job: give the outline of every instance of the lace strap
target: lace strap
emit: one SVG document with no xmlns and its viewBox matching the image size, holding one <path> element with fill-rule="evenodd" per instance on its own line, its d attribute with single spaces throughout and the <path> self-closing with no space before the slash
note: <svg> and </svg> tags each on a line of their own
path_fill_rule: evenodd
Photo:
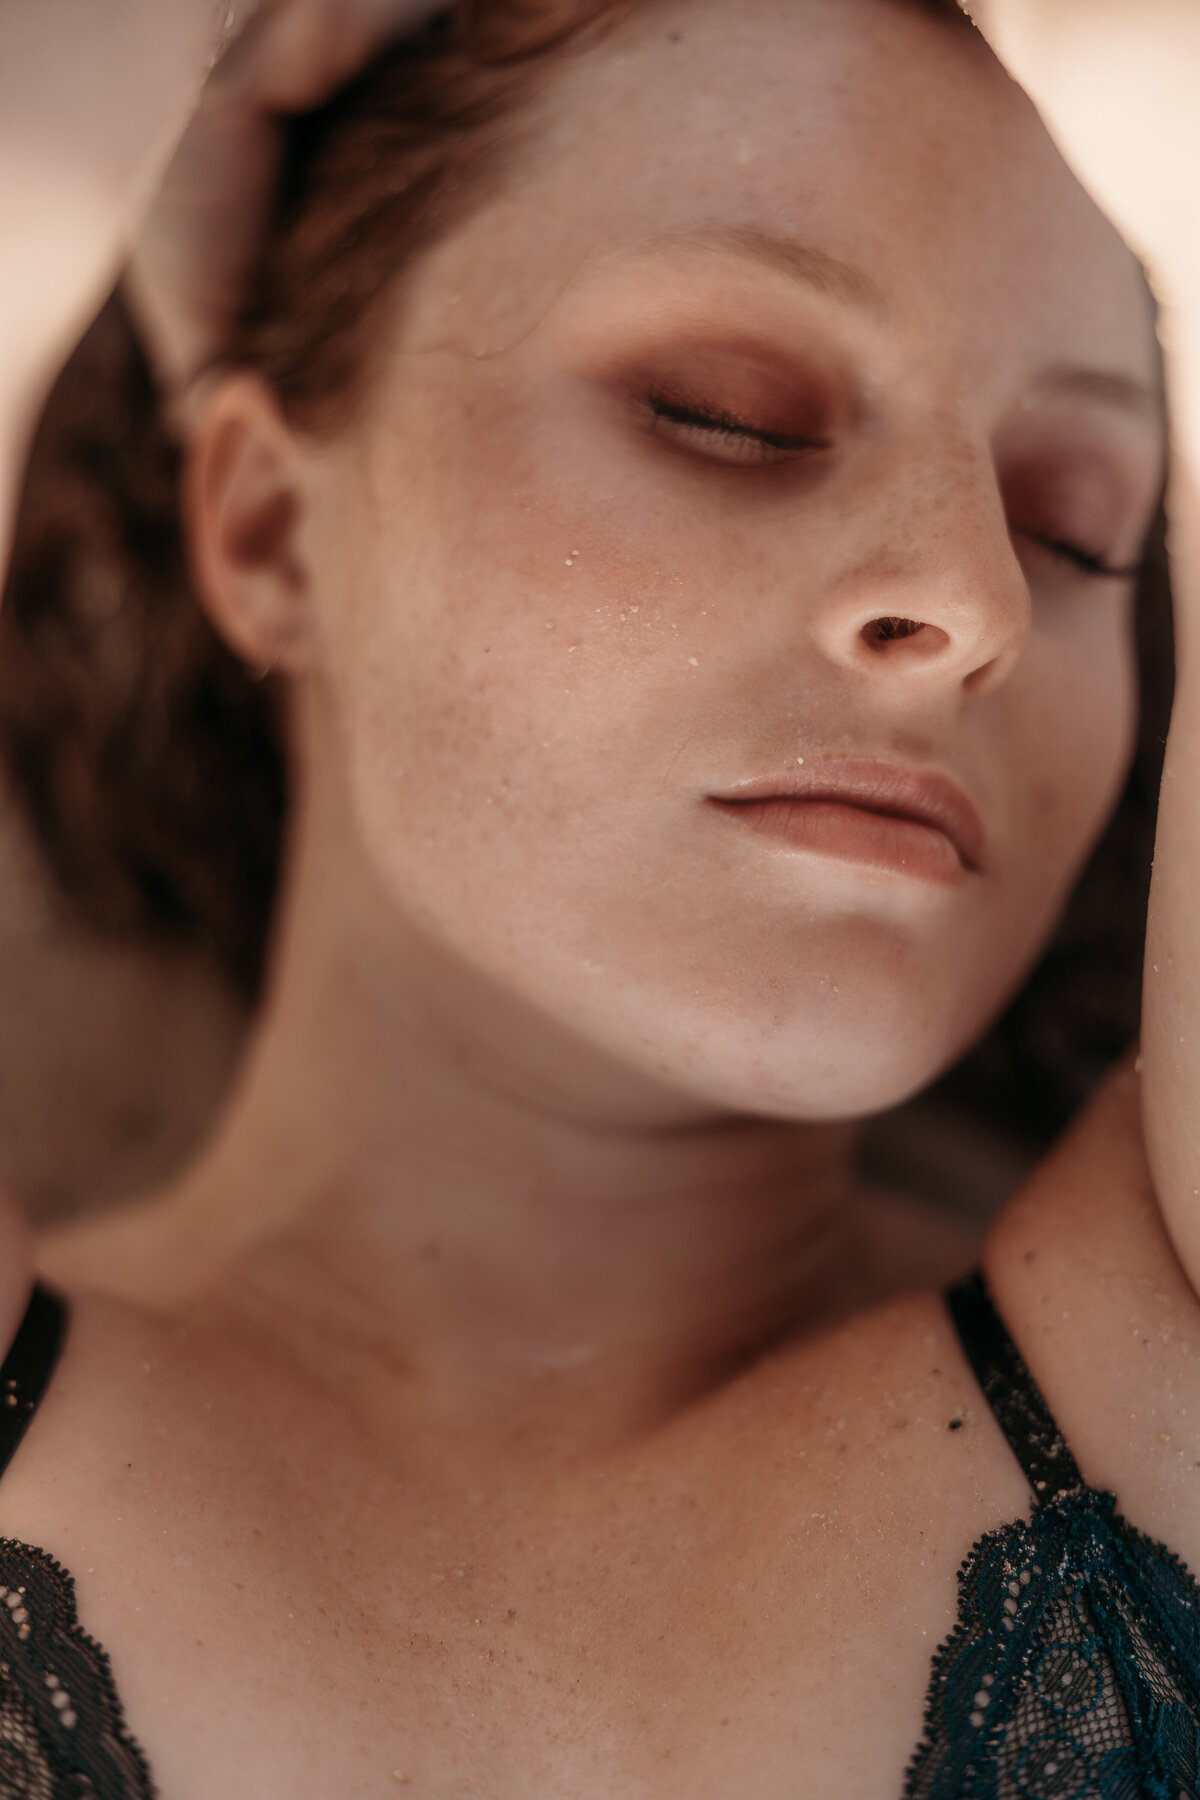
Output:
<svg viewBox="0 0 1200 1800">
<path fill-rule="evenodd" d="M 945 1298 L 961 1346 L 998 1425 L 1031 1486 L 1038 1507 L 1083 1490 L 1085 1485 L 1074 1459 L 1042 1395 L 992 1301 L 982 1274 L 978 1271 L 949 1290 Z"/>
<path fill-rule="evenodd" d="M 63 1299 L 38 1283 L 34 1288 L 23 1320 L 0 1369 L 0 1475 L 7 1468 L 31 1421 L 57 1363 L 65 1333 L 66 1309 Z"/>
</svg>

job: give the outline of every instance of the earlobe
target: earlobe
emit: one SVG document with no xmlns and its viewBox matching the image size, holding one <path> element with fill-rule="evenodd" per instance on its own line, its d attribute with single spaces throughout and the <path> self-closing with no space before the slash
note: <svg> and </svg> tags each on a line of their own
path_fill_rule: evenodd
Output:
<svg viewBox="0 0 1200 1800">
<path fill-rule="evenodd" d="M 184 507 L 193 577 L 199 595 L 217 629 L 237 654 L 257 670 L 297 671 L 303 665 L 308 621 L 308 581 L 299 538 L 304 509 L 303 465 L 294 438 L 271 388 L 256 374 L 241 372 L 223 379 L 210 398 L 193 438 L 184 483 Z"/>
</svg>

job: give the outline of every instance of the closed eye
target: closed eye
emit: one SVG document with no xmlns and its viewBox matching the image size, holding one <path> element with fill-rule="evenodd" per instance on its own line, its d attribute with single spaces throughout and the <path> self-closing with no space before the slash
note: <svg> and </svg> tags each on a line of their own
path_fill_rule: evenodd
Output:
<svg viewBox="0 0 1200 1800">
<path fill-rule="evenodd" d="M 807 435 L 781 432 L 753 423 L 724 410 L 697 403 L 680 401 L 660 392 L 653 392 L 647 397 L 657 434 L 713 460 L 736 465 L 773 465 L 826 448 L 826 443 Z"/>
<path fill-rule="evenodd" d="M 1102 556 L 1068 540 L 1059 539 L 1050 534 L 1029 530 L 1019 530 L 1016 535 L 1038 545 L 1057 557 L 1073 564 L 1085 574 L 1094 578 L 1127 581 L 1136 580 L 1142 575 L 1142 563 L 1127 566 L 1114 565 Z"/>
</svg>

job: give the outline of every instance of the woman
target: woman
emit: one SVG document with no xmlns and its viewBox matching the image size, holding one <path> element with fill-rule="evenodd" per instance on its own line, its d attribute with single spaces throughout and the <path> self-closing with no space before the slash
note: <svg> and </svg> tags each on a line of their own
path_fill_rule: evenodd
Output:
<svg viewBox="0 0 1200 1800">
<path fill-rule="evenodd" d="M 196 585 L 227 644 L 286 695 L 293 794 L 285 894 L 260 1029 L 234 1104 L 208 1152 L 171 1193 L 46 1248 L 43 1268 L 73 1294 L 69 1336 L 31 1430 L 0 1484 L 0 1529 L 66 1564 L 160 1791 L 170 1795 L 896 1795 L 914 1752 L 934 1652 L 956 1621 L 955 1567 L 1040 1497 L 1101 1541 L 1106 1489 L 1133 1525 L 1197 1567 L 1199 1268 L 1191 1149 L 1190 688 L 1185 664 L 1151 952 L 1173 984 L 1149 983 L 1142 1085 L 1127 1071 L 992 1230 L 983 1258 L 994 1299 L 1090 1484 L 1080 1484 L 976 1290 L 948 1315 L 938 1290 L 968 1249 L 855 1183 L 851 1123 L 922 1087 L 981 1033 L 1032 962 L 1120 789 L 1135 728 L 1130 603 L 1164 478 L 1159 362 L 1142 274 L 974 30 L 950 8 L 906 0 L 690 0 L 630 9 L 489 7 L 401 46 L 297 140 L 252 297 L 187 418 L 187 536 Z M 1194 1624 L 1192 1589 L 1151 1547 L 1112 1540 L 1135 1572 L 1128 1654 L 1159 1698 L 1133 1722 L 1085 1633 L 1000 1668 L 1047 1573 L 1009 1530 L 1001 1586 L 984 1545 L 965 1602 L 995 1614 L 942 1665 L 913 1793 L 1192 1792 L 1196 1706 L 1149 1590 L 1173 1581 L 1175 1649 Z M 105 260 L 95 253 L 54 315 L 28 305 L 12 368 L 49 370 Z M 140 289 L 161 366 L 190 371 L 210 348 L 163 305 L 171 257 L 145 262 Z M 9 1705 L 35 1709 L 24 1655 L 60 1589 L 10 1585 Z M 64 1731 L 41 1725 L 36 1756 L 64 1768 L 85 1709 L 58 1666 L 41 1666 Z M 99 1677 L 90 1708 L 126 1758 L 111 1792 L 149 1791 Z M 4 1304 L 11 1339 L 27 1303 L 32 1263 L 11 1223 Z M 204 59 L 200 18 L 191 44 L 158 42 L 163 95 Z M 35 1397 L 41 1312 L 10 1371 L 17 1413 Z"/>
</svg>

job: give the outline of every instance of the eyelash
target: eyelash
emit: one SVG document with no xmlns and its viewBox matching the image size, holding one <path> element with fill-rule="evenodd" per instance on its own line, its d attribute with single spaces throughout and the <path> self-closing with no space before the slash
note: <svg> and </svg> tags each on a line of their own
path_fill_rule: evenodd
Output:
<svg viewBox="0 0 1200 1800">
<path fill-rule="evenodd" d="M 766 431 L 726 411 L 701 404 L 679 402 L 660 392 L 652 392 L 646 397 L 655 419 L 751 446 L 757 445 L 765 451 L 774 452 L 779 460 L 824 449 L 827 445 L 820 440 Z M 1075 566 L 1083 574 L 1097 580 L 1137 580 L 1142 572 L 1142 565 L 1118 566 L 1110 563 L 1102 556 L 1068 540 L 1059 539 L 1051 534 L 1025 530 L 1016 534 Z M 764 456 L 763 464 L 772 460 Z"/>
<path fill-rule="evenodd" d="M 1096 579 L 1131 581 L 1141 577 L 1142 564 L 1123 567 L 1111 564 L 1101 556 L 1071 542 L 1057 539 L 1051 535 L 1025 530 L 1017 534 L 1073 564 L 1086 575 Z"/>
<path fill-rule="evenodd" d="M 727 411 L 695 403 L 684 403 L 674 400 L 664 393 L 652 391 L 647 398 L 651 412 L 657 420 L 709 433 L 713 437 L 759 446 L 765 451 L 775 452 L 780 458 L 821 450 L 827 447 L 824 442 L 812 438 L 772 432 L 753 425 Z"/>
</svg>

